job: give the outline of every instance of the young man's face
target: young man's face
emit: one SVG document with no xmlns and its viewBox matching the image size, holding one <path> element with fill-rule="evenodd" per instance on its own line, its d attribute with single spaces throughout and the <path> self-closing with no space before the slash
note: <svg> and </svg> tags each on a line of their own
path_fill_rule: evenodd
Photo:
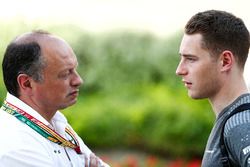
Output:
<svg viewBox="0 0 250 167">
<path fill-rule="evenodd" d="M 202 47 L 202 34 L 196 34 L 190 35 L 184 34 L 183 38 L 181 42 L 179 53 L 180 53 L 181 59 L 178 66 L 176 70 L 176 74 L 182 77 L 183 82 L 188 91 L 188 95 L 192 98 L 197 99 L 206 98 L 210 98 L 216 95 L 221 87 L 220 82 L 220 76 L 219 78 L 220 72 L 219 73 L 220 61 L 212 57 L 208 51 Z"/>
</svg>

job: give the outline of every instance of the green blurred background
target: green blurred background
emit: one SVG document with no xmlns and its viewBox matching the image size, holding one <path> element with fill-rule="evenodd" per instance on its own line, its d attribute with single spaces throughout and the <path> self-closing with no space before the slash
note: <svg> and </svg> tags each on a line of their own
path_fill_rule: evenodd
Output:
<svg viewBox="0 0 250 167">
<path fill-rule="evenodd" d="M 174 74 L 180 57 L 178 53 L 183 28 L 187 20 L 194 14 L 202 10 L 213 9 L 226 10 L 235 14 L 242 18 L 248 27 L 250 22 L 248 0 L 241 0 L 237 1 L 231 0 L 208 0 L 200 1 L 196 0 L 184 1 L 178 0 L 174 1 L 162 0 L 78 0 L 45 0 L 41 1 L 35 0 L 9 0 L 0 2 L 0 54 L 1 60 L 8 43 L 16 36 L 22 33 L 36 29 L 44 29 L 65 39 L 72 47 L 78 57 L 79 65 L 78 70 L 84 81 L 77 104 L 63 111 L 70 123 L 90 148 L 98 153 L 106 153 L 112 150 L 124 150 L 139 151 L 144 153 L 156 155 L 165 159 L 176 159 L 181 158 L 188 159 L 196 157 L 200 159 L 202 154 L 215 117 L 207 100 L 193 100 L 189 98 L 180 78 Z M 0 101 L 2 102 L 6 94 L 2 79 L 2 71 L 0 71 Z M 246 73 L 250 71 L 247 67 Z"/>
<path fill-rule="evenodd" d="M 189 98 L 180 78 L 175 75 L 175 70 L 179 60 L 178 49 L 182 34 L 178 33 L 172 35 L 167 38 L 160 38 L 152 34 L 143 32 L 123 31 L 118 31 L 110 33 L 97 33 L 97 34 L 86 32 L 78 27 L 73 25 L 53 25 L 53 26 L 42 27 L 56 35 L 63 37 L 73 48 L 78 58 L 79 64 L 78 70 L 84 81 L 80 91 L 80 96 L 77 104 L 63 111 L 73 127 L 83 139 L 86 144 L 91 148 L 100 150 L 115 149 L 126 149 L 141 150 L 152 153 L 170 157 L 180 157 L 187 158 L 195 156 L 201 157 L 209 133 L 213 122 L 213 115 L 210 106 L 206 100 L 200 100 L 196 101 Z M 2 37 L 0 51 L 1 57 L 7 45 L 16 35 L 37 28 L 36 24 L 27 26 L 21 22 L 14 22 L 16 23 L 1 24 L 3 31 L 0 32 L 0 36 Z M 0 95 L 1 101 L 5 98 L 6 91 L 1 80 Z"/>
</svg>

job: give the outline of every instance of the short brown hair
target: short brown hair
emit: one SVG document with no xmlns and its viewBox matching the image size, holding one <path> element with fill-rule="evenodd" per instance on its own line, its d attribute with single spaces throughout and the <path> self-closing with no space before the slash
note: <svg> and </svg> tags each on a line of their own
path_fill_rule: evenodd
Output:
<svg viewBox="0 0 250 167">
<path fill-rule="evenodd" d="M 239 18 L 230 13 L 224 11 L 214 10 L 207 10 L 209 11 L 200 12 L 194 15 L 187 23 L 185 27 L 185 33 L 191 35 L 191 34 L 200 33 L 203 39 L 203 46 L 209 50 L 212 55 L 219 55 L 222 51 L 226 50 L 230 50 L 235 56 L 237 62 L 238 62 L 239 66 L 243 68 L 245 64 L 248 55 L 250 42 L 249 32 L 246 27 L 243 21 Z"/>
</svg>

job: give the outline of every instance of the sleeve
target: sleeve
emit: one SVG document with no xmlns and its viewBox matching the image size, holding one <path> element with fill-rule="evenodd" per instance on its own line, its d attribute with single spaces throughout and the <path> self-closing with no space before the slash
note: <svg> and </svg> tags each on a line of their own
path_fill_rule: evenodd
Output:
<svg viewBox="0 0 250 167">
<path fill-rule="evenodd" d="M 241 121 L 239 120 L 235 122 L 232 122 L 233 118 L 230 123 L 229 121 L 225 128 L 227 131 L 228 132 L 224 133 L 224 139 L 229 151 L 229 156 L 230 160 L 237 164 L 238 164 L 243 167 L 250 167 L 250 120 L 248 121 Z"/>
</svg>

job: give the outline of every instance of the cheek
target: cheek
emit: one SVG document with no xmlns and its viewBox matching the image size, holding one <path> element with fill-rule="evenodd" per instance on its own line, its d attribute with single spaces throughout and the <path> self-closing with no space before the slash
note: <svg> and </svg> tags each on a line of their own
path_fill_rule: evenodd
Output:
<svg viewBox="0 0 250 167">
<path fill-rule="evenodd" d="M 219 74 L 219 70 L 217 68 L 217 64 L 215 63 L 209 62 L 211 63 L 204 63 L 200 64 L 198 68 L 195 69 L 198 69 L 197 72 L 199 76 L 204 78 L 207 77 L 211 78 L 215 77 Z"/>
<path fill-rule="evenodd" d="M 211 91 L 215 90 L 219 87 L 220 83 L 220 79 L 218 71 L 214 68 L 210 68 L 213 67 L 214 66 L 211 66 L 211 67 L 205 68 L 201 71 L 200 72 L 197 77 L 199 77 L 201 79 L 200 82 L 200 87 L 204 89 L 204 90 L 208 90 Z"/>
<path fill-rule="evenodd" d="M 40 98 L 47 99 L 54 99 L 58 98 L 64 94 L 68 93 L 67 92 L 66 88 L 65 87 L 62 83 L 59 84 L 55 82 L 56 83 L 52 83 L 46 84 L 41 87 L 37 88 L 36 93 L 38 97 L 38 98 L 42 99 Z"/>
<path fill-rule="evenodd" d="M 49 88 L 54 90 L 61 89 L 65 89 L 66 88 L 68 84 L 67 85 L 67 81 L 63 80 L 57 80 L 50 82 L 48 85 Z"/>
<path fill-rule="evenodd" d="M 52 90 L 56 97 L 57 95 L 59 96 L 64 95 L 68 93 L 69 93 L 70 89 L 69 91 L 69 84 L 65 81 L 61 81 L 57 82 L 52 84 L 54 85 L 51 85 L 51 89 L 49 90 Z"/>
</svg>

